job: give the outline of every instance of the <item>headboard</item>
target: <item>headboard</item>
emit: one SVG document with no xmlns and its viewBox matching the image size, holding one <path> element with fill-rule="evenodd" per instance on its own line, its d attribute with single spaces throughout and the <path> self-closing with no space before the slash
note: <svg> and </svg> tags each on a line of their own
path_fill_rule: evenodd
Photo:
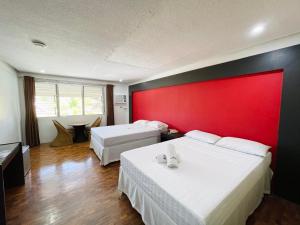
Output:
<svg viewBox="0 0 300 225">
<path fill-rule="evenodd" d="M 283 70 L 268 72 L 207 81 L 184 84 L 141 91 L 132 92 L 132 115 L 133 121 L 140 119 L 159 120 L 169 124 L 170 127 L 185 132 L 196 129 L 213 133 L 223 136 L 231 136 L 244 138 L 260 142 L 272 146 L 272 152 L 275 159 L 276 150 L 278 141 L 279 122 L 281 103 L 281 97 L 283 77 Z"/>
</svg>

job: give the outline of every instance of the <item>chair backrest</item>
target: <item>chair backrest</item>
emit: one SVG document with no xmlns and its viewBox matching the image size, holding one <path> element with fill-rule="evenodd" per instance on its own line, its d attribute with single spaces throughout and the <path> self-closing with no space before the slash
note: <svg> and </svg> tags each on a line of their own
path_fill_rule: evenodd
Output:
<svg viewBox="0 0 300 225">
<path fill-rule="evenodd" d="M 91 128 L 94 127 L 99 127 L 101 124 L 102 119 L 103 118 L 99 117 L 91 124 Z"/>
<path fill-rule="evenodd" d="M 68 133 L 67 129 L 60 123 L 56 120 L 53 120 L 53 122 L 56 128 L 58 133 Z"/>
</svg>

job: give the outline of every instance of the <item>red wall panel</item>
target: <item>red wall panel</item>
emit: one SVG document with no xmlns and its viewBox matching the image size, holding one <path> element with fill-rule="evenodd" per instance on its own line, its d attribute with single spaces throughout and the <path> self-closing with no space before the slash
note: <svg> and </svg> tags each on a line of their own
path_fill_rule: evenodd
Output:
<svg viewBox="0 0 300 225">
<path fill-rule="evenodd" d="M 175 128 L 183 132 L 197 129 L 217 134 L 221 136 L 231 136 L 244 138 L 261 142 L 273 147 L 273 153 L 276 149 L 278 137 L 283 71 L 271 71 L 273 72 L 262 73 L 245 76 L 240 76 L 231 78 L 199 82 L 134 92 L 132 98 L 132 109 L 133 121 L 140 119 L 159 120 L 169 124 L 170 128 Z"/>
</svg>

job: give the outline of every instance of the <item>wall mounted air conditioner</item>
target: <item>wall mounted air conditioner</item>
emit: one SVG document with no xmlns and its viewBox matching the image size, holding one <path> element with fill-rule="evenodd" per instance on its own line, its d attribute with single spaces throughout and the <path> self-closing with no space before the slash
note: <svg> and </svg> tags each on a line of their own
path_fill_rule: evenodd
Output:
<svg viewBox="0 0 300 225">
<path fill-rule="evenodd" d="M 114 103 L 117 104 L 126 104 L 127 102 L 127 96 L 125 95 L 115 95 L 115 99 Z"/>
</svg>

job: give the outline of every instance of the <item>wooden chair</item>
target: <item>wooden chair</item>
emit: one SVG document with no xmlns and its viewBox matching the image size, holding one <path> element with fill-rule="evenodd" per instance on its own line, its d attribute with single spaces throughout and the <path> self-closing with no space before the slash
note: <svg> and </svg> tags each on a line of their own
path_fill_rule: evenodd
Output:
<svg viewBox="0 0 300 225">
<path fill-rule="evenodd" d="M 98 127 L 101 125 L 102 118 L 100 117 L 98 117 L 91 125 L 87 127 L 87 129 L 89 140 L 91 136 L 91 128 Z"/>
<path fill-rule="evenodd" d="M 58 121 L 54 120 L 53 121 L 55 128 L 56 126 L 57 131 L 57 135 L 55 139 L 50 143 L 50 146 L 55 147 L 63 146 L 68 145 L 74 144 L 73 143 L 73 138 L 69 131 L 61 124 Z"/>
</svg>

